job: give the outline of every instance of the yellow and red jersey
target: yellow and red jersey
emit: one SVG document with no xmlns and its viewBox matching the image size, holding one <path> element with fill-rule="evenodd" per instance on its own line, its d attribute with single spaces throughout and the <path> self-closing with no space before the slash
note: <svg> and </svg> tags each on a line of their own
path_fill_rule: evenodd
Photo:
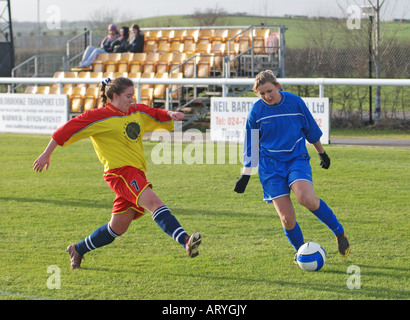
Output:
<svg viewBox="0 0 410 320">
<path fill-rule="evenodd" d="M 104 166 L 104 172 L 125 166 L 132 166 L 146 172 L 146 165 L 142 142 L 142 137 L 146 131 L 153 131 L 159 129 L 164 129 L 170 131 L 174 129 L 174 122 L 167 114 L 167 110 L 152 108 L 142 104 L 132 104 L 126 113 L 122 112 L 111 104 L 107 104 L 107 106 L 103 108 L 87 111 L 69 121 L 54 132 L 52 137 L 59 145 L 63 147 L 85 138 L 90 137 L 98 157 L 101 162 Z"/>
</svg>

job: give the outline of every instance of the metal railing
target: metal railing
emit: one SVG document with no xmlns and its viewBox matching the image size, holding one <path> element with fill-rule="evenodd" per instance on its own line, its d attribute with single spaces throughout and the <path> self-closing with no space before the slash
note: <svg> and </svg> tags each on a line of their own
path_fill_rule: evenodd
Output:
<svg viewBox="0 0 410 320">
<path fill-rule="evenodd" d="M 279 78 L 278 81 L 281 85 L 310 85 L 319 87 L 319 97 L 325 97 L 325 87 L 334 85 L 357 86 L 410 86 L 410 79 L 365 79 L 343 78 Z M 142 84 L 149 84 L 154 85 L 158 84 L 171 85 L 214 85 L 222 88 L 222 96 L 227 98 L 228 88 L 231 86 L 249 86 L 254 84 L 254 78 L 186 78 L 178 79 L 170 78 L 166 79 L 144 78 L 134 78 L 130 79 L 135 83 L 138 92 Z M 58 84 L 62 86 L 64 84 L 99 84 L 103 79 L 64 78 L 50 78 L 4 77 L 0 77 L 0 84 L 40 84 L 44 85 L 51 84 Z M 8 92 L 10 92 L 10 85 Z"/>
<path fill-rule="evenodd" d="M 80 61 L 85 49 L 92 44 L 92 30 L 86 30 L 67 41 L 66 56 L 67 54 L 67 68 L 70 69 L 74 66 L 78 65 Z"/>
<path fill-rule="evenodd" d="M 32 77 L 36 78 L 43 77 L 48 77 L 53 76 L 55 70 L 66 70 L 66 55 L 35 55 L 24 62 L 14 67 L 11 72 L 11 76 L 16 78 L 21 77 Z M 11 88 L 13 90 L 10 92 L 14 92 L 21 84 L 15 82 Z"/>
</svg>

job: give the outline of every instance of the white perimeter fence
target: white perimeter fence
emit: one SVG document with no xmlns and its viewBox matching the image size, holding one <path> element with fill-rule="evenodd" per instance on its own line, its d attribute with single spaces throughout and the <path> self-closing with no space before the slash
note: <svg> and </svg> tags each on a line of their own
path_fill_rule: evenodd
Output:
<svg viewBox="0 0 410 320">
<path fill-rule="evenodd" d="M 352 86 L 410 86 L 410 79 L 366 79 L 344 78 L 283 78 L 278 80 L 281 85 L 310 85 L 319 87 L 319 97 L 325 97 L 325 87 L 337 85 Z M 254 82 L 254 78 L 207 78 L 163 79 L 136 78 L 131 79 L 135 84 L 138 92 L 137 97 L 140 97 L 140 85 L 145 84 L 149 84 L 154 85 L 158 84 L 171 85 L 188 85 L 192 86 L 201 85 L 213 85 L 222 87 L 222 97 L 228 97 L 229 86 L 252 86 Z M 0 84 L 12 85 L 13 84 L 35 84 L 39 85 L 56 84 L 62 85 L 65 84 L 99 84 L 103 79 L 64 78 L 24 78 L 20 77 L 0 78 Z M 169 103 L 167 99 L 165 108 L 169 109 Z M 8 92 L 11 92 L 11 86 L 9 86 Z"/>
</svg>

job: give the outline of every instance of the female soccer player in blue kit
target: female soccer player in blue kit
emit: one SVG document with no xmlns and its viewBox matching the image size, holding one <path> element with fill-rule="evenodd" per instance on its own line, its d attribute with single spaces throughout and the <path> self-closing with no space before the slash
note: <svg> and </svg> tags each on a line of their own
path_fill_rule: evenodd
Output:
<svg viewBox="0 0 410 320">
<path fill-rule="evenodd" d="M 321 160 L 321 168 L 328 169 L 330 165 L 330 159 L 326 153 L 320 141 L 322 133 L 310 112 L 301 98 L 291 93 L 279 90 L 280 86 L 271 70 L 259 72 L 256 78 L 253 89 L 260 98 L 253 106 L 248 115 L 246 126 L 246 135 L 244 147 L 244 166 L 241 177 L 236 183 L 234 191 L 238 193 L 243 193 L 250 178 L 251 168 L 258 166 L 259 179 L 262 185 L 264 200 L 273 203 L 281 221 L 286 236 L 296 251 L 304 244 L 303 234 L 296 220 L 294 208 L 290 196 L 290 190 L 294 192 L 297 201 L 309 210 L 331 229 L 337 239 L 339 255 L 346 257 L 350 251 L 350 245 L 344 233 L 344 229 L 326 203 L 315 195 L 312 180 L 312 171 L 309 163 L 310 157 L 307 150 L 305 140 L 313 144 Z"/>
</svg>

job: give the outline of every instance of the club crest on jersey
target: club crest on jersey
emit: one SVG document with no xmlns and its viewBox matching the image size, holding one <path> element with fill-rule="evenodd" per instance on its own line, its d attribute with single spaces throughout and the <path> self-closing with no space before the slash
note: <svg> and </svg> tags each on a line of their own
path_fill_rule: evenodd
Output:
<svg viewBox="0 0 410 320">
<path fill-rule="evenodd" d="M 130 140 L 134 142 L 137 142 L 141 131 L 140 126 L 137 122 L 129 122 L 125 124 L 124 129 L 124 135 Z"/>
</svg>

